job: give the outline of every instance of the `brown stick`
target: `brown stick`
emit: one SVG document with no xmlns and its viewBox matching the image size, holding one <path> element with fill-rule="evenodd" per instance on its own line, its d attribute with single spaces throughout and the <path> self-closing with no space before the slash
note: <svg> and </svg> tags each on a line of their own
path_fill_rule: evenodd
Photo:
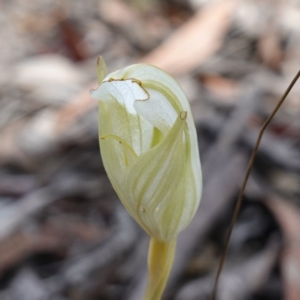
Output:
<svg viewBox="0 0 300 300">
<path fill-rule="evenodd" d="M 216 277 L 214 283 L 213 289 L 211 295 L 209 299 L 211 300 L 215 300 L 216 293 L 220 275 L 222 271 L 223 267 L 227 254 L 231 235 L 238 216 L 240 211 L 242 202 L 243 200 L 243 196 L 250 174 L 252 170 L 256 155 L 257 155 L 259 145 L 261 141 L 263 135 L 266 128 L 277 112 L 295 84 L 300 76 L 300 69 L 290 84 L 272 112 L 265 122 L 260 130 L 258 137 L 251 155 L 249 162 L 238 198 L 234 211 L 228 233 L 227 233 L 225 245 L 221 258 L 217 271 Z"/>
</svg>

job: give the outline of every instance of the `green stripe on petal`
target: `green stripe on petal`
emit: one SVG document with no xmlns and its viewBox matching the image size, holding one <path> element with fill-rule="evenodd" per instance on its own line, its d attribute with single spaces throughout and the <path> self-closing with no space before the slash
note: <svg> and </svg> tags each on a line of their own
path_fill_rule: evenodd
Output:
<svg viewBox="0 0 300 300">
<path fill-rule="evenodd" d="M 126 141 L 119 137 L 115 135 L 111 134 L 108 134 L 100 137 L 101 140 L 105 140 L 111 138 L 115 140 L 121 144 L 124 151 L 124 157 L 125 165 L 128 166 L 138 157 L 132 148 Z"/>
<path fill-rule="evenodd" d="M 132 201 L 132 205 L 136 205 L 136 210 L 141 220 L 147 228 L 151 228 L 151 234 L 159 240 L 161 240 L 160 231 L 157 222 L 157 217 L 161 204 L 169 202 L 183 174 L 186 160 L 184 129 L 186 125 L 186 112 L 182 112 L 178 117 L 168 134 L 162 142 L 137 158 L 132 166 L 128 175 L 127 187 L 129 193 L 127 197 Z"/>
</svg>

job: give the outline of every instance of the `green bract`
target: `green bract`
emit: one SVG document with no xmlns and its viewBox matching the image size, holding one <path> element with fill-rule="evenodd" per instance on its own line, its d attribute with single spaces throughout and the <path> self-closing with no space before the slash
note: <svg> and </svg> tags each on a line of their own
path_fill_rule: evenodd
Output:
<svg viewBox="0 0 300 300">
<path fill-rule="evenodd" d="M 101 153 L 104 166 L 109 178 L 121 201 L 131 215 L 146 232 L 158 241 L 168 242 L 175 238 L 190 222 L 198 208 L 202 186 L 201 174 L 196 132 L 189 104 L 183 91 L 174 79 L 163 71 L 153 66 L 144 64 L 136 64 L 110 74 L 104 78 L 99 87 L 90 94 L 99 101 L 99 132 Z M 101 80 L 104 75 L 100 72 L 105 69 L 102 61 L 102 68 L 99 72 Z"/>
</svg>

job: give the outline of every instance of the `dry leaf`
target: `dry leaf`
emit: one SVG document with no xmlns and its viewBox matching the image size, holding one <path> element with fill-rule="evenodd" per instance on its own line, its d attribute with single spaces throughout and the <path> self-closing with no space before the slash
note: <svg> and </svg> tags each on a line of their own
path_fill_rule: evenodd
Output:
<svg viewBox="0 0 300 300">
<path fill-rule="evenodd" d="M 155 65 L 174 75 L 187 73 L 197 67 L 217 51 L 221 46 L 225 35 L 231 23 L 231 17 L 237 5 L 236 0 L 229 0 L 227 1 L 217 1 L 216 3 L 208 4 L 204 9 L 199 11 L 188 21 L 184 24 L 157 48 L 141 59 L 141 61 L 147 63 Z"/>
</svg>

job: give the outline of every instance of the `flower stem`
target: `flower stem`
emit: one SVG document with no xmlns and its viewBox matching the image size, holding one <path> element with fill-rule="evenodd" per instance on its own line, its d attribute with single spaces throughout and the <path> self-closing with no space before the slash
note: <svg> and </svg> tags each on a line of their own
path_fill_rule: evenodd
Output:
<svg viewBox="0 0 300 300">
<path fill-rule="evenodd" d="M 144 300 L 160 300 L 165 287 L 172 267 L 175 254 L 177 239 L 174 239 L 169 242 L 165 242 L 159 241 L 152 237 L 151 238 L 148 256 L 148 282 L 144 298 Z"/>
</svg>

